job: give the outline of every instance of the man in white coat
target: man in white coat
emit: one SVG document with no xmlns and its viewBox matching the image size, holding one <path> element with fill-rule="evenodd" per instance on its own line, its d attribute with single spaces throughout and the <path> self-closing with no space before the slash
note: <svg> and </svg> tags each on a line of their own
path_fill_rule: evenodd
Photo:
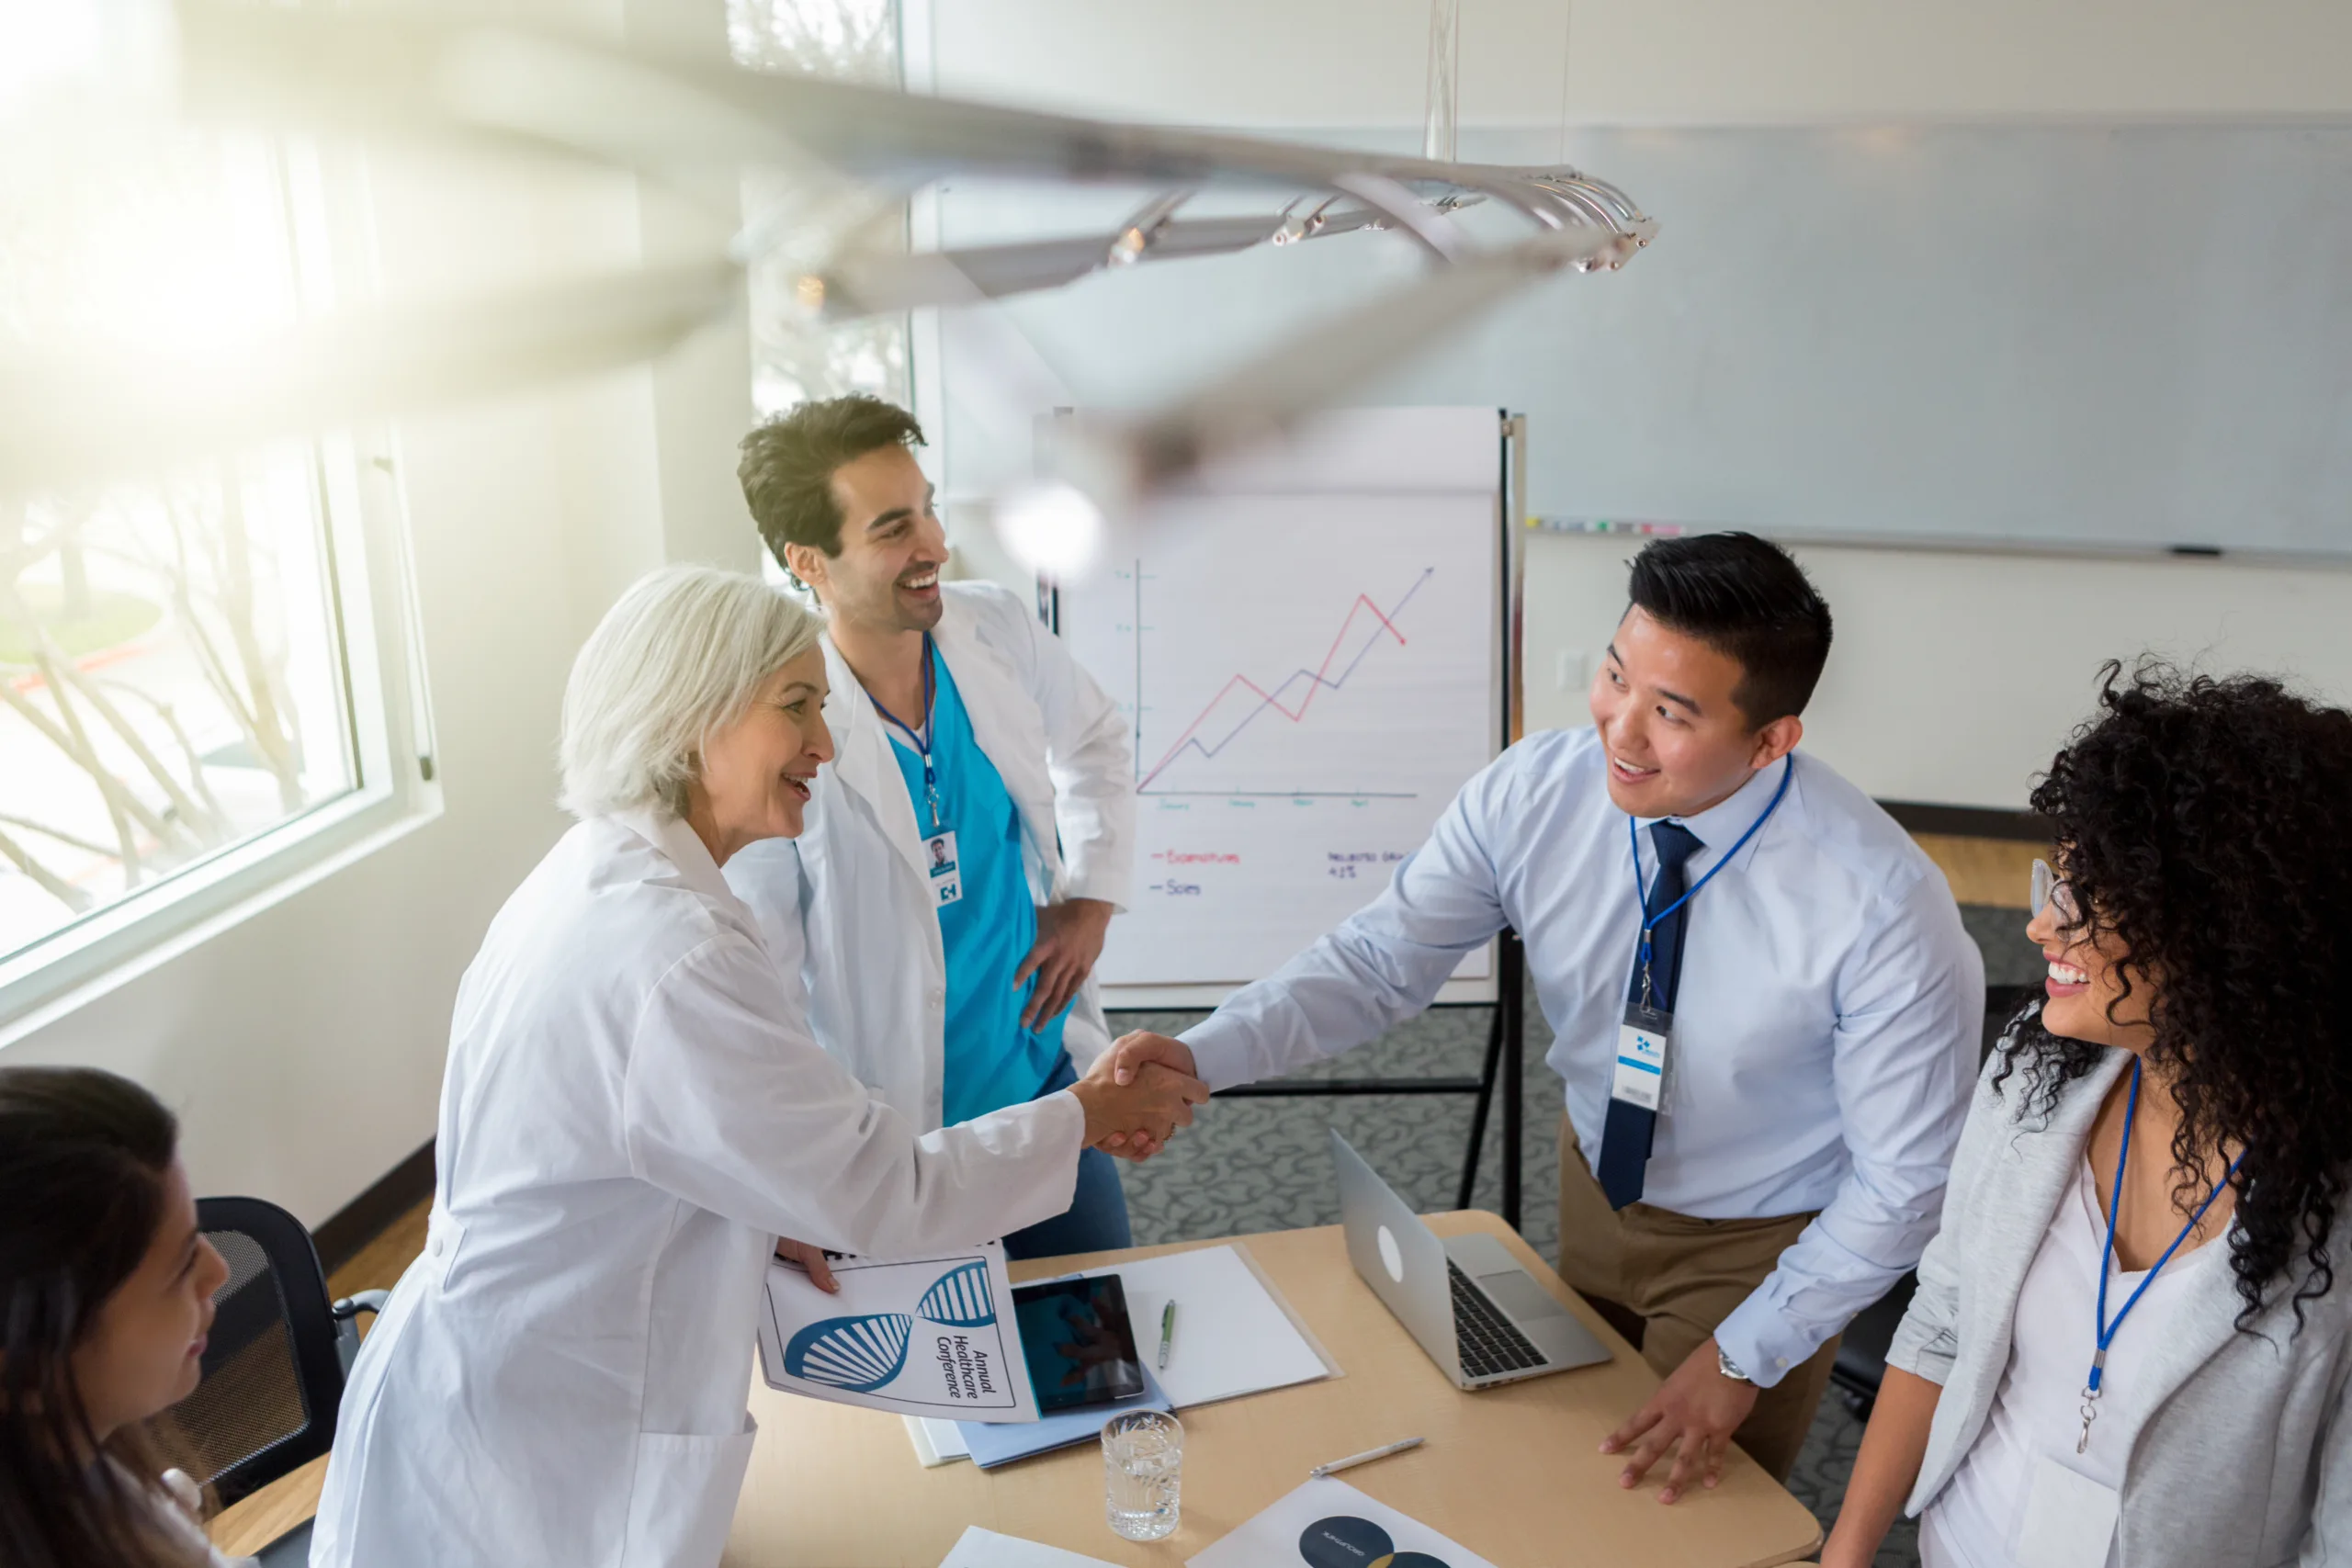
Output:
<svg viewBox="0 0 2352 1568">
<path fill-rule="evenodd" d="M 873 398 L 854 396 L 805 403 L 745 437 L 739 472 L 749 508 L 769 549 L 823 607 L 831 691 L 826 717 L 840 743 L 798 840 L 772 840 L 729 863 L 729 882 L 787 951 L 802 948 L 812 1028 L 827 1049 L 921 1129 L 953 1125 L 1063 1088 L 1109 1044 L 1091 970 L 1131 879 L 1134 785 L 1126 728 L 1114 705 L 1018 595 L 989 583 L 941 583 L 949 553 L 927 479 L 910 451 L 923 437 L 909 413 Z M 1069 1212 L 1006 1238 L 1014 1258 L 1127 1247 L 1131 1234 L 1114 1161 L 1089 1150 Z"/>
</svg>

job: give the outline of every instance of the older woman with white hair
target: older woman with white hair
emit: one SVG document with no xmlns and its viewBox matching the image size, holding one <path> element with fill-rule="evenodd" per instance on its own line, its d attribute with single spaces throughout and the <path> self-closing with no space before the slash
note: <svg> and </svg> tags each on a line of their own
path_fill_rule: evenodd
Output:
<svg viewBox="0 0 2352 1568">
<path fill-rule="evenodd" d="M 719 872 L 746 843 L 798 833 L 813 775 L 831 754 L 817 620 L 754 578 L 683 566 L 640 580 L 606 615 L 577 658 L 564 700 L 563 803 L 579 819 L 496 916 L 458 995 L 435 1150 L 437 1186 L 424 1255 L 404 1276 L 354 1367 L 317 1526 L 312 1562 L 345 1568 L 563 1563 L 568 1568 L 707 1568 L 718 1561 L 753 1439 L 746 1403 L 763 1269 L 778 1237 L 882 1255 L 972 1242 L 1037 1222 L 1069 1206 L 1080 1150 L 1130 1132 L 1163 1139 L 1206 1090 L 1177 1074 L 1127 1089 L 1091 1077 L 1059 1094 L 922 1136 L 815 1044 L 789 976 Z"/>
</svg>

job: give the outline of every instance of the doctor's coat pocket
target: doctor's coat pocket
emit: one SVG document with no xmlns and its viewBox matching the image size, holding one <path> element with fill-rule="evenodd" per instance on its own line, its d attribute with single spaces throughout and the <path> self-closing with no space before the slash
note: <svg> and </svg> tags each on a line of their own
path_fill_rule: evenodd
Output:
<svg viewBox="0 0 2352 1568">
<path fill-rule="evenodd" d="M 636 1438 L 636 1467 L 630 1492 L 626 1540 L 620 1560 L 621 1568 L 716 1568 L 730 1529 L 758 1428 L 747 1415 L 741 1433 L 709 1437 L 641 1434 Z"/>
</svg>

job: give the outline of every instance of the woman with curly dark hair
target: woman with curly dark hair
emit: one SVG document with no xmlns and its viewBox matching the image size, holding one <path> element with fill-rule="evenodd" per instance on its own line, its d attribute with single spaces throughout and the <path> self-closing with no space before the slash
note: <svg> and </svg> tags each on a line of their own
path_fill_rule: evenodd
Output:
<svg viewBox="0 0 2352 1568">
<path fill-rule="evenodd" d="M 2345 1408 L 2352 1292 L 2333 1288 L 2343 1246 L 2335 1235 L 2352 1143 L 2352 717 L 2258 677 L 2190 678 L 2149 664 L 2106 671 L 2098 717 L 2076 733 L 2032 798 L 2055 826 L 2059 873 L 2038 865 L 2030 934 L 2050 962 L 2046 998 L 2021 1015 L 1985 1066 L 1951 1172 L 1940 1235 L 1931 1243 L 1823 1564 L 1869 1564 L 1900 1506 L 1919 1515 L 1926 1568 L 2118 1563 L 2132 1568 L 2352 1562 L 2352 1440 Z"/>
</svg>

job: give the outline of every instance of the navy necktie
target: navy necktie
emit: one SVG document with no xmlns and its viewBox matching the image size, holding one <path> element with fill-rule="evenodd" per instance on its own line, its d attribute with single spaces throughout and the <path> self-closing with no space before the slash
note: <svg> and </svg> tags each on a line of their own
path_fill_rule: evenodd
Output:
<svg viewBox="0 0 2352 1568">
<path fill-rule="evenodd" d="M 1609 1101 L 1596 1176 L 1612 1209 L 1620 1210 L 1641 1199 L 1657 1113 L 1611 1097 Z M 1703 843 L 1685 827 L 1671 821 L 1658 821 L 1649 829 L 1659 868 L 1647 899 L 1648 909 L 1665 909 L 1681 898 L 1686 888 L 1685 863 Z M 1674 1010 L 1689 905 L 1683 905 L 1657 921 L 1651 931 L 1650 993 L 1646 1004 L 1669 1014 Z M 1629 1003 L 1644 1002 L 1643 970 L 1637 947 L 1628 996 Z"/>
</svg>

